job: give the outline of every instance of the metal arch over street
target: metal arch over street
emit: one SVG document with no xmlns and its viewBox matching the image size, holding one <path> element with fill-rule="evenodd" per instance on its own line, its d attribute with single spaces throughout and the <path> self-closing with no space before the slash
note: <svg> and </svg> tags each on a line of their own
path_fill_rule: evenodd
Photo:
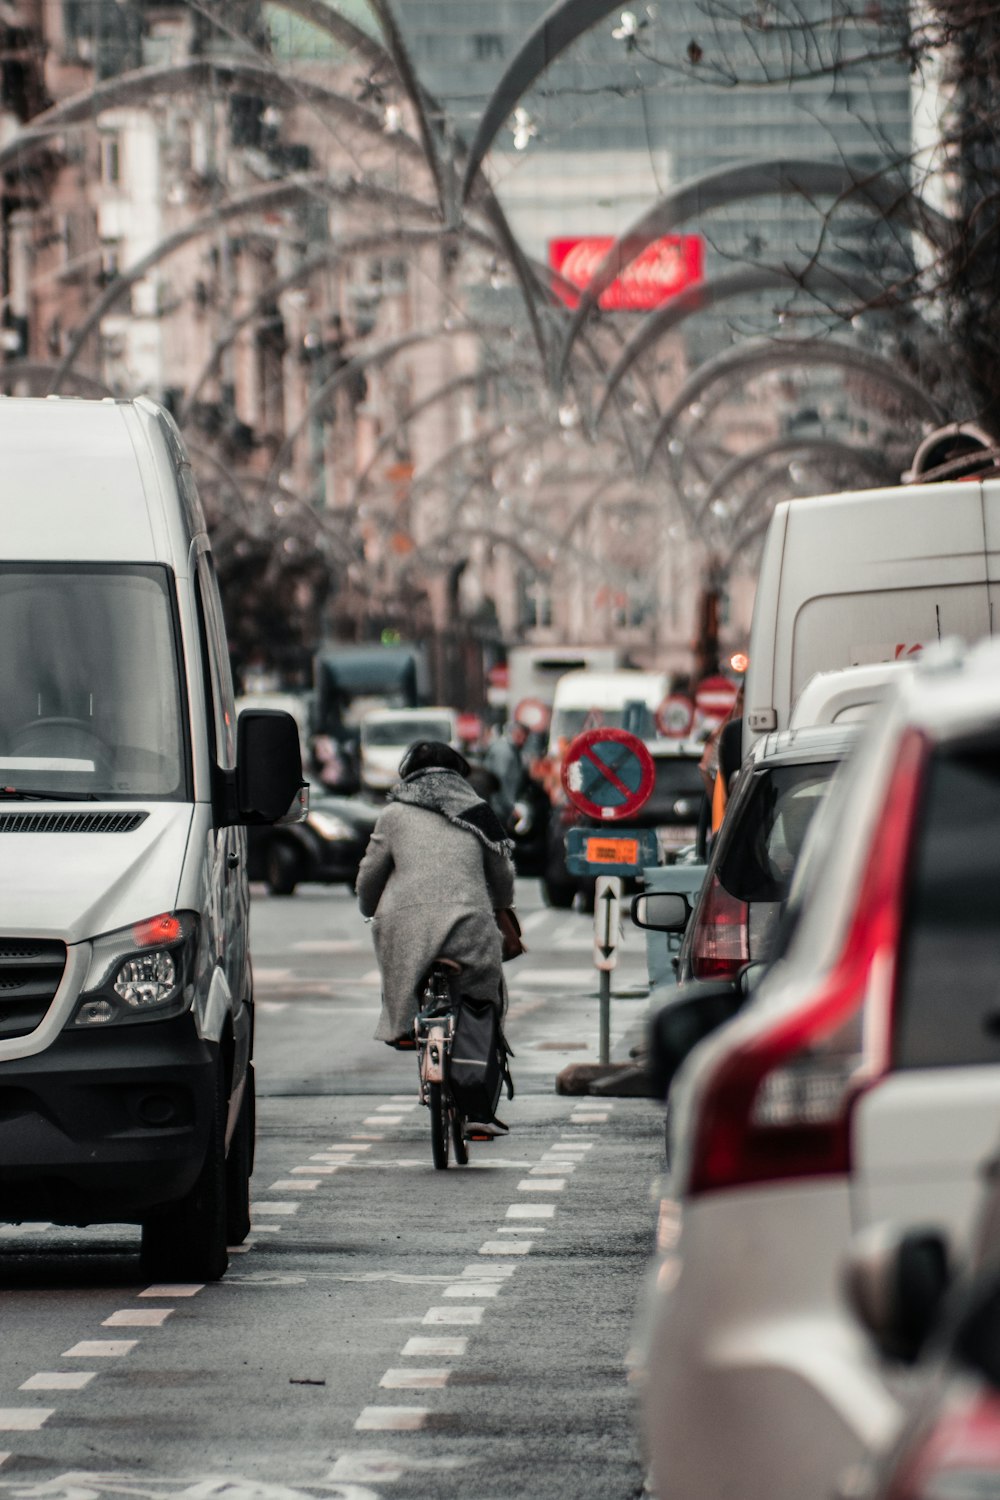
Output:
<svg viewBox="0 0 1000 1500">
<path fill-rule="evenodd" d="M 594 419 L 596 426 L 600 423 L 608 401 L 623 378 L 640 358 L 661 339 L 688 319 L 731 299 L 770 290 L 800 289 L 815 297 L 846 295 L 867 306 L 885 300 L 885 289 L 872 279 L 832 270 L 813 264 L 797 272 L 786 266 L 748 267 L 725 273 L 687 288 L 643 319 L 630 338 L 607 378 Z"/>
<path fill-rule="evenodd" d="M 405 349 L 442 338 L 451 338 L 465 336 L 484 336 L 493 337 L 511 331 L 500 326 L 478 323 L 447 324 L 419 330 L 375 343 L 357 354 L 317 387 L 295 423 L 288 431 L 270 466 L 269 477 L 274 484 L 293 447 L 295 440 L 317 410 L 321 408 L 334 392 L 356 375 L 373 366 L 387 362 Z"/>
<path fill-rule="evenodd" d="M 833 365 L 878 379 L 906 401 L 917 416 L 939 424 L 945 420 L 942 408 L 921 386 L 898 370 L 888 359 L 868 351 L 831 340 L 817 339 L 793 341 L 759 338 L 722 352 L 698 367 L 665 411 L 656 429 L 647 454 L 645 468 L 647 473 L 657 449 L 685 410 L 713 383 L 774 367 Z"/>
<path fill-rule="evenodd" d="M 764 160 L 751 160 L 717 169 L 681 183 L 644 214 L 610 247 L 581 296 L 566 331 L 556 373 L 558 383 L 563 379 L 569 355 L 579 331 L 612 281 L 651 243 L 694 217 L 724 205 L 754 197 L 795 194 L 804 198 L 828 197 L 872 210 L 882 218 L 909 224 L 940 249 L 954 244 L 955 226 L 942 214 L 916 200 L 907 184 L 883 172 L 875 162 L 849 160 L 838 162 L 783 157 Z"/>
<path fill-rule="evenodd" d="M 436 218 L 436 209 L 420 201 L 354 178 L 332 180 L 323 173 L 300 174 L 250 191 L 216 206 L 157 243 L 147 254 L 121 272 L 95 301 L 74 331 L 66 351 L 56 370 L 50 394 L 58 392 L 62 380 L 72 368 L 86 341 L 109 310 L 152 268 L 191 240 L 216 230 L 221 222 L 244 216 L 274 210 L 316 197 L 357 198 L 390 204 L 393 208 L 413 213 L 415 217 Z"/>
<path fill-rule="evenodd" d="M 745 475 L 776 458 L 791 458 L 797 454 L 814 454 L 852 464 L 875 479 L 890 485 L 898 478 L 883 456 L 871 450 L 853 447 L 849 444 L 832 438 L 789 437 L 776 439 L 739 454 L 716 475 L 702 501 L 698 515 L 699 520 L 709 511 L 713 503 L 719 499 Z"/>
<path fill-rule="evenodd" d="M 619 0 L 557 0 L 536 24 L 508 66 L 488 101 L 481 117 L 469 152 L 461 190 L 461 202 L 467 201 L 483 161 L 492 143 L 519 101 L 532 84 L 568 46 L 595 24 L 618 8 Z"/>
<path fill-rule="evenodd" d="M 125 73 L 68 98 L 35 116 L 30 126 L 13 134 L 0 148 L 0 170 L 11 170 L 51 143 L 53 137 L 72 126 L 92 123 L 97 115 L 112 109 L 217 86 L 223 89 L 248 89 L 276 103 L 317 107 L 335 114 L 352 126 L 372 135 L 384 135 L 384 125 L 379 116 L 343 95 L 301 78 L 291 82 L 272 68 L 246 60 L 204 59 L 179 64 L 144 68 Z M 421 144 L 403 133 L 393 138 L 400 149 L 423 161 Z"/>
</svg>

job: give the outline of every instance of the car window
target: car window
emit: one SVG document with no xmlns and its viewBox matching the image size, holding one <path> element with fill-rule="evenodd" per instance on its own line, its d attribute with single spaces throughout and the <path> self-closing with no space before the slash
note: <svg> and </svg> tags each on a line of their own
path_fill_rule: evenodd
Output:
<svg viewBox="0 0 1000 1500">
<path fill-rule="evenodd" d="M 970 1065 L 1000 1061 L 1000 745 L 987 749 L 934 757 L 921 812 L 901 946 L 895 1015 L 894 1060 L 899 1068 Z"/>
<path fill-rule="evenodd" d="M 833 760 L 805 765 L 780 766 L 759 772 L 754 778 L 751 792 L 737 823 L 731 828 L 717 868 L 718 877 L 729 894 L 748 903 L 759 901 L 776 902 L 785 898 L 808 828 L 825 795 L 837 763 Z"/>
</svg>

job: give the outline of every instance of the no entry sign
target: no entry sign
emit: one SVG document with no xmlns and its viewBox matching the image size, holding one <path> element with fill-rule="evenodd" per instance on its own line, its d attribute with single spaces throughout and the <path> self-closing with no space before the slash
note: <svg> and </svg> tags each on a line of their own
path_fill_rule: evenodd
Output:
<svg viewBox="0 0 1000 1500">
<path fill-rule="evenodd" d="M 591 817 L 607 820 L 624 819 L 636 812 L 648 798 L 653 787 L 655 772 L 653 760 L 642 741 L 626 731 L 609 727 L 586 731 L 573 740 L 566 753 L 561 770 L 562 783 L 568 798 L 578 810 Z"/>
<path fill-rule="evenodd" d="M 735 704 L 738 693 L 738 685 L 720 674 L 703 678 L 695 690 L 695 706 L 704 719 L 720 721 L 726 718 Z"/>
</svg>

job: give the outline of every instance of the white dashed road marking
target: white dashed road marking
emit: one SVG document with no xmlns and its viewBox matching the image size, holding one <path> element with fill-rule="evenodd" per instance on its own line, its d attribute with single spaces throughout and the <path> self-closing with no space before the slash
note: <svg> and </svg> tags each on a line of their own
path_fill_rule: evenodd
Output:
<svg viewBox="0 0 1000 1500">
<path fill-rule="evenodd" d="M 101 1357 L 111 1358 L 124 1356 L 137 1346 L 138 1340 L 83 1340 L 63 1352 L 63 1358 L 76 1357 L 88 1358 Z"/>
<path fill-rule="evenodd" d="M 427 1409 L 415 1407 L 365 1407 L 354 1425 L 356 1430 L 410 1431 L 418 1430 L 424 1426 L 430 1414 Z"/>
<path fill-rule="evenodd" d="M 13 1408 L 11 1409 L 0 1409 L 0 1431 L 35 1431 L 41 1428 L 50 1416 L 54 1415 L 54 1409 L 30 1408 Z"/>
<path fill-rule="evenodd" d="M 506 1212 L 506 1217 L 526 1219 L 531 1218 L 549 1218 L 555 1216 L 555 1205 L 549 1204 L 517 1204 L 509 1206 Z"/>
<path fill-rule="evenodd" d="M 536 1180 L 529 1177 L 517 1183 L 517 1190 L 528 1192 L 562 1192 L 565 1187 L 565 1178 L 548 1178 L 544 1180 Z"/>
<path fill-rule="evenodd" d="M 156 1284 L 137 1294 L 142 1298 L 192 1298 L 204 1289 L 204 1284 Z"/>
<path fill-rule="evenodd" d="M 296 1202 L 278 1202 L 272 1203 L 255 1201 L 252 1207 L 252 1216 L 257 1215 L 288 1216 L 293 1215 L 297 1212 L 300 1205 Z"/>
<path fill-rule="evenodd" d="M 102 1321 L 101 1327 L 160 1327 L 171 1316 L 173 1309 L 144 1308 L 142 1309 L 126 1309 L 117 1311 Z"/>
<path fill-rule="evenodd" d="M 450 1373 L 449 1369 L 437 1368 L 414 1368 L 407 1369 L 390 1369 L 382 1377 L 379 1383 L 381 1389 L 426 1389 L 443 1388 L 447 1383 Z"/>
<path fill-rule="evenodd" d="M 467 1352 L 468 1338 L 460 1336 L 429 1336 L 425 1337 L 415 1336 L 409 1339 L 400 1354 L 405 1357 L 424 1357 L 428 1356 L 451 1357 L 461 1357 Z"/>
<path fill-rule="evenodd" d="M 439 1307 L 431 1307 L 421 1320 L 424 1325 L 466 1325 L 479 1324 L 482 1319 L 484 1309 L 480 1307 Z"/>
<path fill-rule="evenodd" d="M 42 1372 L 32 1376 L 19 1387 L 20 1390 L 81 1390 L 94 1379 L 96 1372 L 78 1372 Z"/>
</svg>

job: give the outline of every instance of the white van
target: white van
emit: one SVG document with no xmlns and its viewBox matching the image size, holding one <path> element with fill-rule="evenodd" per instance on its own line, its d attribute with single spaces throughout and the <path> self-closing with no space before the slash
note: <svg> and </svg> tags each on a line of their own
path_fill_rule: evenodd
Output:
<svg viewBox="0 0 1000 1500">
<path fill-rule="evenodd" d="M 903 660 L 948 635 L 972 641 L 992 633 L 994 605 L 1000 585 L 1000 481 L 964 481 L 859 492 L 782 502 L 776 506 L 766 537 L 755 602 L 745 687 L 744 752 L 761 733 L 788 728 L 792 704 L 814 673 L 869 663 Z"/>
<path fill-rule="evenodd" d="M 362 790 L 382 795 L 398 781 L 399 766 L 408 746 L 417 740 L 435 740 L 459 747 L 456 711 L 446 706 L 408 709 L 371 709 L 361 719 L 359 748 L 360 758 L 360 777 Z"/>
<path fill-rule="evenodd" d="M 568 672 L 556 682 L 549 733 L 549 755 L 559 757 L 564 746 L 585 729 L 601 727 L 624 727 L 628 705 L 641 704 L 644 711 L 638 717 L 643 721 L 635 726 L 635 732 L 642 738 L 655 738 L 654 714 L 668 695 L 668 678 L 662 673 L 625 669 L 605 672 L 585 670 Z"/>
<path fill-rule="evenodd" d="M 172 420 L 152 402 L 1 398 L 0 403 L 0 928 L 0 1219 L 75 1223 L 141 1223 L 144 1270 L 155 1277 L 204 1281 L 224 1274 L 228 1248 L 247 1235 L 254 1134 L 253 1021 L 245 824 L 298 818 L 302 779 L 297 726 L 284 712 L 246 712 L 236 721 L 224 623 L 205 523 L 183 446 Z"/>
</svg>

